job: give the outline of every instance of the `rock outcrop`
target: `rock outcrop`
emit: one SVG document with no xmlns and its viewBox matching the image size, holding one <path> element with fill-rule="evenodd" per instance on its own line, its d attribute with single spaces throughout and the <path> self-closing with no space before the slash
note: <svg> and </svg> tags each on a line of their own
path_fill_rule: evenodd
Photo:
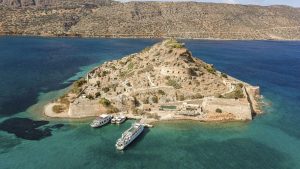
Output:
<svg viewBox="0 0 300 169">
<path fill-rule="evenodd" d="M 119 60 L 115 60 L 107 62 L 89 72 L 84 79 L 81 79 L 73 84 L 72 89 L 55 103 L 56 107 L 52 112 L 48 104 L 46 114 L 50 116 L 59 117 L 63 114 L 67 117 L 80 118 L 78 117 L 94 116 L 103 113 L 116 113 L 121 111 L 128 116 L 136 118 L 146 116 L 151 119 L 161 120 L 180 119 L 190 119 L 206 121 L 252 120 L 253 115 L 259 112 L 258 102 L 259 94 L 259 87 L 255 87 L 231 77 L 218 71 L 210 64 L 208 64 L 197 58 L 193 57 L 191 52 L 185 48 L 183 44 L 173 39 L 169 39 L 157 44 L 142 51 L 125 57 Z"/>
</svg>

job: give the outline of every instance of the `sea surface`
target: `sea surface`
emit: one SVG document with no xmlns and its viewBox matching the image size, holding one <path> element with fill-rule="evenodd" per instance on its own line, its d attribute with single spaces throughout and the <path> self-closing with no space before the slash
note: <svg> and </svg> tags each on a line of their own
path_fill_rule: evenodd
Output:
<svg viewBox="0 0 300 169">
<path fill-rule="evenodd" d="M 154 128 L 146 129 L 140 137 L 123 152 L 116 151 L 114 145 L 121 133 L 129 127 L 133 121 L 129 121 L 119 126 L 110 124 L 98 129 L 93 129 L 88 126 L 91 119 L 73 120 L 54 119 L 45 117 L 42 108 L 46 103 L 62 95 L 73 81 L 79 78 L 94 67 L 106 61 L 120 58 L 125 55 L 137 52 L 161 40 L 158 39 L 97 39 L 63 38 L 19 37 L 5 36 L 0 38 L 0 169 L 85 169 L 101 168 L 128 169 L 154 168 L 165 169 L 173 168 L 202 169 L 300 169 L 300 42 L 294 41 L 225 41 L 183 40 L 187 47 L 192 51 L 193 55 L 213 64 L 216 68 L 248 83 L 260 86 L 266 106 L 264 108 L 265 114 L 258 116 L 250 122 L 212 123 L 190 122 L 192 121 L 164 122 L 156 124 Z"/>
</svg>

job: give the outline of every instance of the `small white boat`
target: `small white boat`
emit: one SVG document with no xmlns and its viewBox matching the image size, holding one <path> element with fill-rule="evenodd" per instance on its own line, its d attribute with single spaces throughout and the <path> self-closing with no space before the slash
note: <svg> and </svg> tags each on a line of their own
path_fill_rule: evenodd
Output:
<svg viewBox="0 0 300 169">
<path fill-rule="evenodd" d="M 119 118 L 116 119 L 116 123 L 119 124 L 123 123 L 126 119 L 126 116 L 125 115 L 121 115 L 117 117 Z"/>
<path fill-rule="evenodd" d="M 120 114 L 115 116 L 114 116 L 111 121 L 111 123 L 121 124 L 122 123 L 126 120 L 126 116 L 122 114 Z"/>
<path fill-rule="evenodd" d="M 111 120 L 111 123 L 115 124 L 116 123 L 116 119 L 117 119 L 115 115 Z"/>
<path fill-rule="evenodd" d="M 102 126 L 108 123 L 112 118 L 112 116 L 111 115 L 103 114 L 101 115 L 94 120 L 93 121 L 90 125 L 90 126 L 94 128 Z"/>
</svg>

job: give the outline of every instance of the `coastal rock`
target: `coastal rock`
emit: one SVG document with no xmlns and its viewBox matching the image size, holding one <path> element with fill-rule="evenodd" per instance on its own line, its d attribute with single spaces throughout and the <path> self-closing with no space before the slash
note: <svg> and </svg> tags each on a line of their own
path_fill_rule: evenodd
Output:
<svg viewBox="0 0 300 169">
<path fill-rule="evenodd" d="M 185 48 L 184 44 L 173 39 L 169 39 L 144 49 L 140 52 L 126 56 L 119 60 L 108 61 L 88 73 L 86 77 L 75 82 L 72 86 L 70 91 L 60 98 L 54 103 L 48 104 L 45 108 L 45 114 L 52 117 L 61 117 L 78 118 L 98 115 L 104 113 L 113 113 L 122 112 L 128 116 L 134 118 L 146 117 L 153 120 L 192 119 L 192 120 L 211 121 L 252 120 L 252 116 L 260 112 L 258 105 L 259 87 L 255 87 L 216 70 L 214 66 L 192 56 L 191 52 Z"/>
</svg>

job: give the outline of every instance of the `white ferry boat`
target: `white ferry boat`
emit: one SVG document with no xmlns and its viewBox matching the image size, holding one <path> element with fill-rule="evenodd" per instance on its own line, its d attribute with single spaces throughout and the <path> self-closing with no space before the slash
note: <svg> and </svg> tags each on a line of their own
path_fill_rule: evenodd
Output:
<svg viewBox="0 0 300 169">
<path fill-rule="evenodd" d="M 101 115 L 94 120 L 93 121 L 90 125 L 90 126 L 94 128 L 102 126 L 108 123 L 112 118 L 112 116 L 111 115 L 103 114 Z"/>
<path fill-rule="evenodd" d="M 121 124 L 122 123 L 126 120 L 126 116 L 122 114 L 118 115 L 117 115 L 112 118 L 111 123 Z"/>
<path fill-rule="evenodd" d="M 140 123 L 135 122 L 131 127 L 122 134 L 121 138 L 118 139 L 116 143 L 116 145 L 115 145 L 118 150 L 122 150 L 128 145 L 136 138 L 141 134 L 144 129 L 144 125 Z"/>
</svg>

